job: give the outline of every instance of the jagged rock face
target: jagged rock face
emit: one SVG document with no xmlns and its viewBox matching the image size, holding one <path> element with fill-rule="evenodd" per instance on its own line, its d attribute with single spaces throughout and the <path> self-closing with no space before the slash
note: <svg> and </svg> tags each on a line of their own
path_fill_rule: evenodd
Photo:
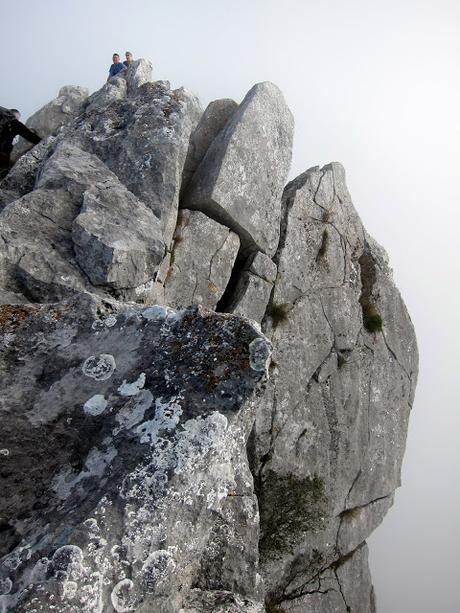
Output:
<svg viewBox="0 0 460 613">
<path fill-rule="evenodd" d="M 85 88 L 69 85 L 61 88 L 56 98 L 47 104 L 29 118 L 26 123 L 27 127 L 37 133 L 40 137 L 45 138 L 59 130 L 61 127 L 80 114 L 83 110 L 90 92 Z M 11 156 L 13 160 L 18 159 L 26 150 L 30 149 L 31 144 L 21 137 L 14 148 Z"/>
<path fill-rule="evenodd" d="M 259 403 L 254 440 L 253 470 L 256 476 L 261 516 L 261 567 L 270 596 L 283 607 L 299 593 L 299 581 L 308 584 L 322 569 L 347 555 L 362 543 L 378 524 L 393 501 L 393 492 L 398 485 L 408 417 L 412 403 L 417 371 L 415 338 L 410 320 L 394 284 L 382 251 L 366 234 L 353 207 L 345 185 L 343 169 L 336 163 L 321 169 L 311 169 L 287 186 L 282 200 L 285 214 L 280 247 L 277 254 L 278 274 L 267 316 L 267 325 L 273 345 L 273 361 L 265 402 Z M 370 309 L 374 314 L 374 327 L 368 319 Z"/>
<path fill-rule="evenodd" d="M 247 317 L 261 323 L 265 313 L 273 289 L 273 285 L 277 274 L 277 268 L 273 261 L 267 256 L 260 251 L 248 258 L 238 279 L 235 288 L 230 297 L 225 309 L 231 312 Z"/>
<path fill-rule="evenodd" d="M 200 210 L 237 232 L 246 251 L 262 251 L 271 256 L 276 250 L 279 236 L 280 198 L 290 165 L 293 133 L 293 118 L 278 87 L 268 82 L 255 85 L 249 92 L 223 129 L 213 141 L 192 179 L 184 197 L 184 204 L 187 208 Z"/>
<path fill-rule="evenodd" d="M 205 110 L 196 128 L 192 134 L 185 164 L 182 185 L 182 191 L 186 188 L 191 177 L 203 159 L 208 149 L 218 134 L 225 126 L 238 107 L 237 103 L 230 99 L 220 99 L 210 103 Z"/>
<path fill-rule="evenodd" d="M 133 95 L 121 100 L 114 100 L 107 108 L 97 106 L 88 112 L 62 135 L 62 139 L 98 156 L 129 190 L 145 203 L 160 220 L 165 243 L 169 246 L 175 229 L 182 177 L 191 135 L 202 113 L 197 99 L 184 89 L 171 90 L 167 82 L 145 83 L 136 89 Z"/>
<path fill-rule="evenodd" d="M 183 89 L 172 90 L 167 82 L 150 83 L 151 63 L 140 59 L 123 75 L 109 80 L 54 134 L 22 156 L 0 185 L 0 312 L 0 368 L 4 441 L 0 456 L 2 546 L 0 568 L 0 611 L 161 611 L 167 613 L 242 612 L 375 613 L 365 540 L 387 513 L 398 486 L 408 421 L 417 376 L 417 348 L 412 324 L 392 278 L 385 252 L 365 231 L 346 188 L 343 168 L 337 163 L 307 171 L 283 188 L 291 157 L 293 121 L 280 91 L 269 82 L 254 86 L 239 106 L 231 100 L 214 100 L 203 114 L 196 98 Z"/>
<path fill-rule="evenodd" d="M 250 397 L 258 381 L 264 377 L 270 353 L 269 342 L 248 320 L 191 309 L 178 313 L 162 306 L 103 312 L 103 305 L 86 296 L 75 301 L 48 306 L 1 307 L 0 315 L 3 349 L 2 369 L 3 477 L 2 518 L 9 517 L 3 528 L 2 582 L 10 586 L 10 595 L 0 596 L 4 608 L 19 611 L 49 611 L 50 599 L 55 598 L 54 611 L 134 610 L 175 612 L 186 602 L 190 586 L 207 591 L 217 581 L 238 592 L 256 593 L 258 514 L 244 446 L 255 416 Z M 219 556 L 214 555 L 217 541 L 227 523 L 234 526 L 233 535 L 220 545 Z M 201 572 L 208 565 L 213 573 Z"/>
<path fill-rule="evenodd" d="M 182 210 L 177 224 L 170 264 L 167 277 L 164 283 L 164 302 L 174 308 L 183 308 L 190 304 L 200 304 L 209 308 L 215 308 L 228 283 L 240 244 L 238 236 L 227 228 L 207 217 L 199 211 Z"/>
</svg>

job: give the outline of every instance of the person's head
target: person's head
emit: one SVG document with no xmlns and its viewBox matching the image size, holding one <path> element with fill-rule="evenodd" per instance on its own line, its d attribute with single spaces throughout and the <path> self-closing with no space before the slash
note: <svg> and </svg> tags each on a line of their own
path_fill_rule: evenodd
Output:
<svg viewBox="0 0 460 613">
<path fill-rule="evenodd" d="M 20 120 L 21 116 L 19 110 L 15 109 L 10 109 L 10 112 L 12 112 L 17 120 Z"/>
<path fill-rule="evenodd" d="M 114 64 L 118 64 L 120 61 L 120 55 L 118 53 L 114 53 L 112 57 L 112 60 Z"/>
<path fill-rule="evenodd" d="M 130 63 L 133 61 L 133 55 L 130 51 L 126 51 L 125 53 L 125 57 L 127 62 Z"/>
</svg>

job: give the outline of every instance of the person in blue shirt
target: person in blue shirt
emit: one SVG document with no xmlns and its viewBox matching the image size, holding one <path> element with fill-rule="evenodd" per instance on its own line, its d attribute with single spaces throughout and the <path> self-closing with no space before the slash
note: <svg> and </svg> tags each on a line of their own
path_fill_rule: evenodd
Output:
<svg viewBox="0 0 460 613">
<path fill-rule="evenodd" d="M 125 65 L 120 61 L 120 57 L 118 53 L 114 53 L 112 59 L 113 62 L 109 69 L 109 75 L 107 80 L 115 76 L 121 72 L 126 70 L 127 69 Z"/>
</svg>

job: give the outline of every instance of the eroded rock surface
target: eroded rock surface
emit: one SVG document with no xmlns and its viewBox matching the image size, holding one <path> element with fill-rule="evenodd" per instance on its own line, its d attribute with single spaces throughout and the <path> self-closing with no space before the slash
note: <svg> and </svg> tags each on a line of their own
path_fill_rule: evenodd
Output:
<svg viewBox="0 0 460 613">
<path fill-rule="evenodd" d="M 333 164 L 320 169 L 314 167 L 287 186 L 283 198 L 284 220 L 280 245 L 277 255 L 278 273 L 271 302 L 267 310 L 266 327 L 273 343 L 273 362 L 265 400 L 259 404 L 254 441 L 254 472 L 258 489 L 261 518 L 261 566 L 267 590 L 275 602 L 283 602 L 300 573 L 304 582 L 345 556 L 363 542 L 380 521 L 393 500 L 392 494 L 400 482 L 401 463 L 417 371 L 417 356 L 414 332 L 407 312 L 395 287 L 383 252 L 367 235 L 351 203 L 340 164 Z M 374 314 L 373 326 L 368 316 L 370 306 Z"/>
<path fill-rule="evenodd" d="M 55 133 L 64 125 L 80 114 L 84 109 L 89 93 L 88 89 L 77 86 L 68 85 L 63 87 L 59 90 L 58 96 L 32 115 L 26 122 L 27 127 L 37 133 L 40 137 L 45 138 Z M 31 148 L 31 144 L 21 137 L 15 146 L 12 153 L 12 159 L 16 160 L 27 150 Z"/>
<path fill-rule="evenodd" d="M 101 303 L 84 296 L 73 301 L 49 306 L 4 307 L 0 308 L 2 353 L 2 463 L 7 474 L 2 477 L 2 518 L 8 518 L 3 527 L 1 576 L 10 593 L 0 596 L 4 610 L 34 611 L 54 611 L 139 610 L 179 611 L 193 587 L 204 591 L 214 589 L 216 582 L 243 597 L 257 596 L 257 556 L 258 514 L 253 482 L 246 458 L 245 445 L 253 420 L 252 391 L 265 375 L 271 344 L 249 323 L 238 318 L 191 309 L 179 313 L 165 307 L 131 308 L 119 311 L 115 304 L 108 312 Z M 232 525 L 232 535 L 216 556 L 214 537 Z M 201 572 L 208 565 L 213 574 Z"/>
<path fill-rule="evenodd" d="M 192 179 L 184 197 L 184 204 L 187 208 L 200 210 L 234 230 L 239 236 L 246 251 L 260 250 L 271 256 L 276 250 L 279 236 L 280 198 L 290 166 L 293 132 L 293 118 L 279 89 L 270 82 L 256 84 L 248 93 L 223 129 L 213 141 Z"/>
<path fill-rule="evenodd" d="M 227 228 L 207 217 L 199 211 L 182 210 L 180 216 L 176 230 L 170 264 L 164 284 L 164 302 L 174 308 L 181 308 L 191 304 L 201 304 L 209 308 L 215 308 L 225 289 L 229 280 L 240 245 L 239 237 Z"/>
<path fill-rule="evenodd" d="M 340 163 L 311 168 L 284 187 L 291 155 L 293 121 L 279 88 L 267 82 L 254 86 L 239 106 L 231 100 L 215 100 L 203 114 L 196 97 L 182 89 L 172 90 L 168 82 L 151 82 L 151 63 L 140 59 L 124 74 L 103 85 L 50 136 L 20 158 L 0 185 L 0 406 L 3 430 L 0 452 L 1 522 L 0 611 L 223 613 L 375 613 L 375 601 L 368 567 L 366 539 L 390 509 L 398 485 L 417 373 L 417 350 L 413 326 L 392 277 L 385 251 L 369 236 L 351 202 Z"/>
</svg>

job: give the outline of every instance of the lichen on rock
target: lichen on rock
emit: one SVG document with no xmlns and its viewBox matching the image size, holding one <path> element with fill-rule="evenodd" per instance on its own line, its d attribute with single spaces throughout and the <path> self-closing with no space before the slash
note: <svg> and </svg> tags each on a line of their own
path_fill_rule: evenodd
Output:
<svg viewBox="0 0 460 613">
<path fill-rule="evenodd" d="M 365 540 L 384 518 L 399 484 L 409 415 L 413 401 L 418 369 L 415 333 L 382 248 L 368 235 L 353 205 L 340 163 L 311 168 L 284 186 L 291 161 L 293 120 L 279 89 L 271 83 L 256 83 L 240 104 L 228 99 L 212 101 L 203 114 L 197 97 L 164 81 L 151 81 L 151 62 L 141 59 L 90 96 L 80 88 L 65 88 L 29 121 L 47 138 L 19 159 L 0 185 L 0 362 L 1 472 L 0 611 L 91 613 L 95 611 L 185 613 L 330 613 L 376 613 Z"/>
</svg>

